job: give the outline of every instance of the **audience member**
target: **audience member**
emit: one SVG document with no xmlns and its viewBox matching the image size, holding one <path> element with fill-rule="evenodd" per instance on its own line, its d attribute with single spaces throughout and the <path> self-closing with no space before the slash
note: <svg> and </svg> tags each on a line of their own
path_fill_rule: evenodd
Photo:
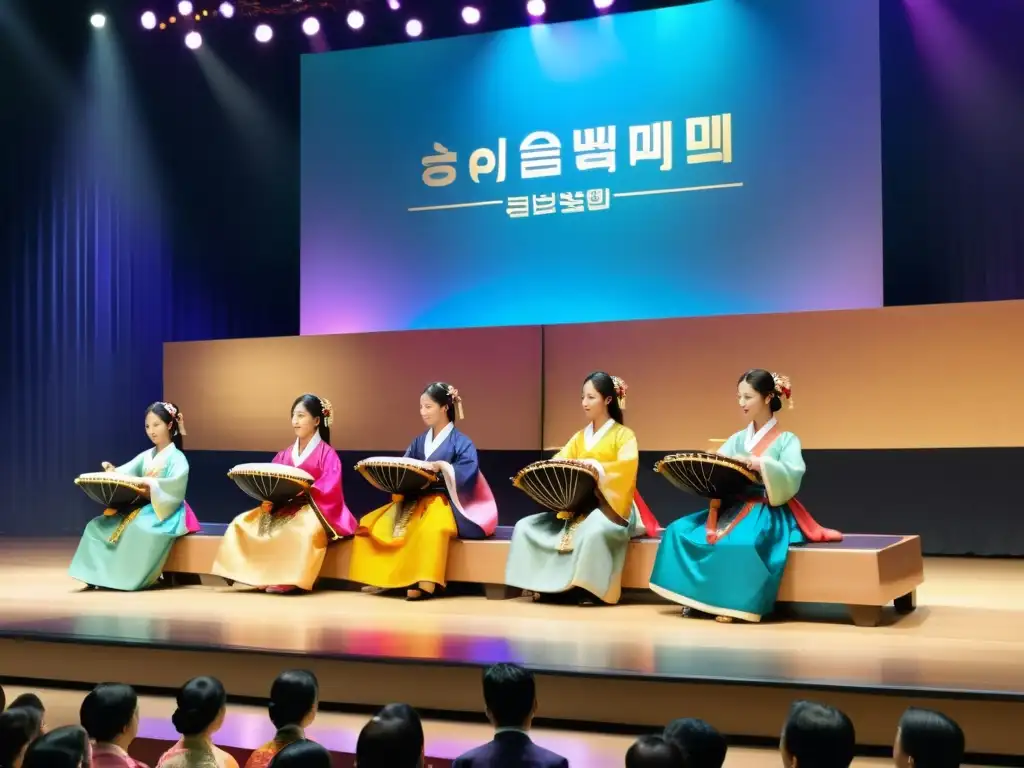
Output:
<svg viewBox="0 0 1024 768">
<path fill-rule="evenodd" d="M 898 726 L 894 747 L 894 763 L 899 768 L 957 768 L 962 762 L 965 749 L 965 738 L 963 732 L 957 723 L 941 713 L 912 707 L 903 714 Z"/>
<path fill-rule="evenodd" d="M 780 742 L 780 750 L 785 768 L 848 768 L 853 760 L 856 740 L 853 724 L 845 714 L 830 706 L 808 701 L 797 701 L 792 706 Z"/>
<path fill-rule="evenodd" d="M 673 721 L 666 727 L 663 735 L 678 746 L 685 755 L 687 768 L 722 768 L 727 754 L 727 744 L 725 738 L 713 727 L 702 720 L 694 718 L 681 718 Z"/>
<path fill-rule="evenodd" d="M 649 735 L 638 738 L 625 754 L 625 768 L 686 768 L 687 764 L 683 753 L 677 744 L 661 735 Z"/>
<path fill-rule="evenodd" d="M 213 677 L 197 677 L 187 682 L 177 695 L 177 708 L 172 716 L 172 723 L 182 737 L 173 747 L 163 754 L 158 762 L 158 768 L 194 768 L 198 766 L 216 766 L 220 768 L 238 768 L 236 760 L 229 754 L 213 744 L 212 737 L 222 726 L 226 712 L 226 692 L 221 682 Z"/>
<path fill-rule="evenodd" d="M 25 754 L 22 768 L 91 768 L 91 745 L 87 732 L 81 726 L 64 726 L 41 736 L 30 744 Z"/>
<path fill-rule="evenodd" d="M 131 686 L 120 684 L 99 684 L 85 697 L 80 708 L 80 723 L 93 741 L 93 768 L 148 768 L 128 755 L 128 749 L 137 736 L 139 724 L 138 696 Z"/>
<path fill-rule="evenodd" d="M 283 671 L 275 680 L 270 691 L 269 712 L 270 719 L 277 730 L 274 739 L 254 751 L 246 763 L 246 768 L 266 768 L 277 754 L 288 745 L 305 739 L 304 729 L 313 722 L 317 714 L 318 698 L 318 682 L 313 673 L 301 670 Z"/>
<path fill-rule="evenodd" d="M 327 749 L 315 742 L 308 740 L 301 740 L 287 745 L 276 754 L 269 764 L 269 768 L 332 768 L 332 758 Z"/>
<path fill-rule="evenodd" d="M 0 768 L 21 768 L 25 752 L 29 744 L 39 736 L 41 731 L 41 716 L 38 710 L 33 708 L 18 708 L 12 707 L 0 714 Z"/>
<path fill-rule="evenodd" d="M 15 698 L 11 703 L 10 708 L 28 708 L 38 711 L 40 718 L 40 733 L 46 733 L 47 729 L 45 707 L 40 697 L 33 693 L 24 693 Z"/>
<path fill-rule="evenodd" d="M 361 730 L 357 743 L 355 768 L 423 768 L 424 758 L 424 736 L 420 718 L 413 708 L 404 704 L 389 704 L 379 711 Z"/>
<path fill-rule="evenodd" d="M 4 711 L 6 707 L 6 694 L 1 684 L 0 686 L 0 714 Z"/>
<path fill-rule="evenodd" d="M 487 718 L 496 730 L 493 740 L 462 755 L 455 760 L 453 768 L 512 768 L 519 766 L 534 768 L 569 768 L 567 759 L 533 743 L 528 734 L 537 709 L 535 681 L 531 672 L 515 664 L 496 664 L 485 670 L 483 677 L 483 692 Z"/>
</svg>

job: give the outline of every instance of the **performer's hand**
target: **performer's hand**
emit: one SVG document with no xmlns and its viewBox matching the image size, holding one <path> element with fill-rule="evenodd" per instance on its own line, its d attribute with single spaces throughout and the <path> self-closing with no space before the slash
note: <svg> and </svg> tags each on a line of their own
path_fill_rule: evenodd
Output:
<svg viewBox="0 0 1024 768">
<path fill-rule="evenodd" d="M 151 490 L 149 486 L 145 485 L 142 489 L 140 495 L 146 498 L 151 498 Z"/>
<path fill-rule="evenodd" d="M 116 467 L 109 462 L 104 461 L 101 464 L 102 469 L 106 472 L 116 472 Z"/>
<path fill-rule="evenodd" d="M 427 462 L 427 469 L 436 473 L 441 471 L 441 465 L 437 462 Z"/>
<path fill-rule="evenodd" d="M 272 513 L 274 506 L 273 502 L 267 501 L 261 502 L 261 510 L 266 513 Z"/>
<path fill-rule="evenodd" d="M 757 456 L 751 456 L 745 459 L 746 466 L 750 469 L 757 472 L 761 472 L 763 468 L 762 458 Z"/>
</svg>

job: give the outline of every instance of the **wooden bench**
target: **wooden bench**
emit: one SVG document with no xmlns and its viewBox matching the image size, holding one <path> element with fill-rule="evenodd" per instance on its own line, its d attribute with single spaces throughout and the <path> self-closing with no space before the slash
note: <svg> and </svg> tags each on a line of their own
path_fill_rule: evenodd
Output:
<svg viewBox="0 0 1024 768">
<path fill-rule="evenodd" d="M 883 607 L 893 603 L 898 611 L 906 613 L 916 608 L 916 589 L 925 581 L 920 536 L 902 536 L 850 534 L 840 543 L 806 545 L 792 548 L 778 597 L 779 603 L 811 603 L 840 604 L 848 607 L 853 621 L 860 626 L 876 626 L 881 617 Z M 489 599 L 516 597 L 519 592 L 504 585 L 504 575 L 512 528 L 502 526 L 493 538 L 481 541 L 453 540 L 450 545 L 447 573 L 449 581 L 481 584 Z M 179 539 L 174 546 L 163 572 L 174 581 L 181 581 L 181 575 L 209 575 L 222 537 L 218 535 L 198 534 Z M 629 544 L 621 584 L 624 589 L 647 589 L 659 540 L 635 539 Z M 347 580 L 352 549 L 350 540 L 331 545 L 320 578 Z"/>
</svg>

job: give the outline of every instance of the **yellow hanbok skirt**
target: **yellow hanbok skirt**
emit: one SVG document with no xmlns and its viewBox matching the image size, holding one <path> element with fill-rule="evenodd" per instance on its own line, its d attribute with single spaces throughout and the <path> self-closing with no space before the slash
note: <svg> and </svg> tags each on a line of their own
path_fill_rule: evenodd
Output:
<svg viewBox="0 0 1024 768">
<path fill-rule="evenodd" d="M 389 504 L 369 513 L 360 520 L 353 542 L 349 580 L 385 589 L 398 589 L 412 586 L 421 581 L 444 585 L 446 581 L 446 570 L 449 540 L 457 534 L 457 525 L 449 501 L 444 494 L 432 493 L 421 497 L 413 502 L 405 503 L 399 496 Z"/>
<path fill-rule="evenodd" d="M 312 590 L 318 577 L 326 555 L 328 536 L 316 513 L 307 503 L 293 513 L 269 513 L 257 508 L 236 517 L 227 530 L 218 551 L 213 568 L 213 574 L 240 583 L 259 587 L 276 586 L 294 586 L 307 591 Z"/>
</svg>

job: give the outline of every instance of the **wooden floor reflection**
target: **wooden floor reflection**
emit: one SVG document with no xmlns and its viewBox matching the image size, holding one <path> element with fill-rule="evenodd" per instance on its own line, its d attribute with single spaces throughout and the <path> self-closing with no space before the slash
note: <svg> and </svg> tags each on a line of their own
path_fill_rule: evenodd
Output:
<svg viewBox="0 0 1024 768">
<path fill-rule="evenodd" d="M 841 614 L 823 612 L 756 625 L 725 625 L 681 618 L 678 608 L 641 595 L 615 607 L 571 607 L 469 597 L 443 598 L 417 603 L 353 592 L 326 591 L 296 596 L 267 595 L 225 586 L 200 586 L 136 593 L 85 591 L 65 574 L 73 543 L 7 541 L 0 543 L 0 636 L 24 636 L 75 641 L 282 652 L 316 656 L 473 665 L 515 660 L 538 670 L 567 673 L 697 680 L 728 680 L 809 687 L 886 688 L 982 695 L 1024 696 L 1024 640 L 1019 629 L 1024 610 L 1024 581 L 1013 561 L 935 559 L 927 561 L 927 581 L 919 593 L 919 611 L 903 618 L 891 613 L 882 627 L 859 628 L 842 622 Z"/>
</svg>

